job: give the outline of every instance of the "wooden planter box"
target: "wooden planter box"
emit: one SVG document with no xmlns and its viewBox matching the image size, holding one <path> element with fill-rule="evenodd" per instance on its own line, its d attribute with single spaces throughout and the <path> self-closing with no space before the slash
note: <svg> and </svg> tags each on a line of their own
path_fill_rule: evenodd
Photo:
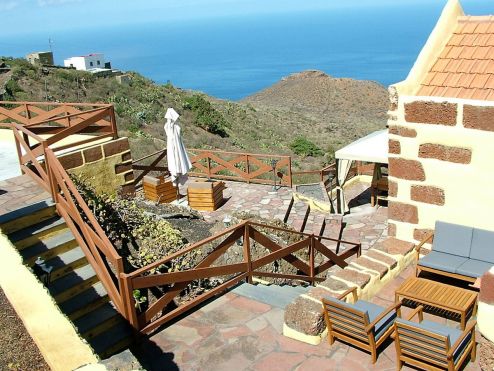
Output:
<svg viewBox="0 0 494 371">
<path fill-rule="evenodd" d="M 143 186 L 145 198 L 152 201 L 159 203 L 169 203 L 177 199 L 177 188 L 172 184 L 171 180 L 165 180 L 163 176 L 157 177 L 148 176 L 143 177 Z"/>
<path fill-rule="evenodd" d="M 223 201 L 223 191 L 226 187 L 224 182 L 218 181 L 198 181 L 189 184 L 187 189 L 188 203 L 191 208 L 204 211 L 213 211 L 220 207 Z"/>
</svg>

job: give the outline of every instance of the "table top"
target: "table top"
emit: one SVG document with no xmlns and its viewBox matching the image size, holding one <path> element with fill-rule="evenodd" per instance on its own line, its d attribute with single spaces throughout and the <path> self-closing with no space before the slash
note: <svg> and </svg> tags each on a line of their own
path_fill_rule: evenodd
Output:
<svg viewBox="0 0 494 371">
<path fill-rule="evenodd" d="M 465 311 L 476 301 L 477 293 L 473 291 L 418 277 L 410 277 L 396 290 L 396 294 L 428 304 L 457 311 Z"/>
</svg>

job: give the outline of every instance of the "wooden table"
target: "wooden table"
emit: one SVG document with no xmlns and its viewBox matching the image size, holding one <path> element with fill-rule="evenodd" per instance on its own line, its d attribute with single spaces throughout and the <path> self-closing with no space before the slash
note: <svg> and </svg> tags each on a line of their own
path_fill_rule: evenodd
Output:
<svg viewBox="0 0 494 371">
<path fill-rule="evenodd" d="M 475 314 L 476 310 L 476 305 L 477 293 L 466 289 L 460 288 L 426 279 L 415 277 L 410 277 L 395 291 L 395 301 L 399 302 L 401 298 L 410 300 L 428 306 L 448 311 L 460 315 L 461 321 L 461 329 L 465 329 L 467 317 Z"/>
</svg>

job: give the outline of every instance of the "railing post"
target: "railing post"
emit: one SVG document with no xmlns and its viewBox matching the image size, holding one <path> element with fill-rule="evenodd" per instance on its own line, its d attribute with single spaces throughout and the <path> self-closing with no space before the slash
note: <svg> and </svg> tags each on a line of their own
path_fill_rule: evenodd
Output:
<svg viewBox="0 0 494 371">
<path fill-rule="evenodd" d="M 248 276 L 247 277 L 247 282 L 252 285 L 252 265 L 251 256 L 250 245 L 249 224 L 245 222 L 244 227 L 243 246 L 244 262 L 246 263 Z"/>
<path fill-rule="evenodd" d="M 315 284 L 315 238 L 314 234 L 311 234 L 310 239 L 309 253 L 310 273 L 311 285 L 314 286 Z"/>
<path fill-rule="evenodd" d="M 250 170 L 249 159 L 249 155 L 247 154 L 245 154 L 246 171 L 247 175 L 247 183 L 250 184 Z"/>
<path fill-rule="evenodd" d="M 290 188 L 294 187 L 293 186 L 292 171 L 292 169 L 291 156 L 289 156 L 288 159 L 288 179 Z"/>
<path fill-rule="evenodd" d="M 47 152 L 48 146 L 46 142 L 42 142 L 43 148 L 43 150 L 45 162 L 46 173 L 49 185 L 50 191 L 52 196 L 53 202 L 57 203 L 57 199 L 56 195 L 58 192 L 56 188 L 54 176 L 51 170 L 51 165 L 49 160 L 48 159 Z"/>
<path fill-rule="evenodd" d="M 114 107 L 112 104 L 110 107 L 110 120 L 112 128 L 113 138 L 113 139 L 117 139 L 118 137 L 116 122 L 115 116 Z"/>
<path fill-rule="evenodd" d="M 139 323 L 136 310 L 133 296 L 133 292 L 131 283 L 131 279 L 128 275 L 124 273 L 120 273 L 120 277 L 119 278 L 121 282 L 122 286 L 122 298 L 125 310 L 125 317 L 129 323 L 135 330 L 139 331 L 140 329 Z"/>
<path fill-rule="evenodd" d="M 208 151 L 207 157 L 208 155 L 207 160 L 207 178 L 210 179 L 211 177 L 211 160 L 209 152 Z"/>
</svg>

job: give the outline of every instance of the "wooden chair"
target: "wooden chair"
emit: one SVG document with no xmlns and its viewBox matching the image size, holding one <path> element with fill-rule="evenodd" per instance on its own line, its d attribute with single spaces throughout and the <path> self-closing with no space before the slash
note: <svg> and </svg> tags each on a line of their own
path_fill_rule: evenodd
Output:
<svg viewBox="0 0 494 371">
<path fill-rule="evenodd" d="M 394 328 L 393 324 L 400 312 L 401 303 L 398 303 L 386 309 L 375 304 L 362 300 L 357 300 L 356 287 L 354 287 L 341 294 L 338 298 L 328 297 L 322 298 L 324 312 L 324 316 L 328 330 L 328 341 L 331 346 L 334 342 L 335 338 L 345 341 L 371 353 L 373 364 L 377 359 L 377 349 L 392 333 Z M 354 304 L 348 303 L 342 300 L 352 292 Z"/>
<path fill-rule="evenodd" d="M 397 355 L 397 365 L 400 370 L 405 362 L 422 369 L 433 370 L 458 370 L 466 360 L 470 353 L 473 362 L 476 356 L 475 327 L 476 321 L 469 322 L 464 331 L 429 321 L 423 319 L 423 306 L 418 306 L 412 313 L 408 320 L 399 318 L 395 322 L 394 327 L 395 331 L 393 335 L 395 339 L 395 343 Z M 412 318 L 418 314 L 419 322 L 411 322 Z"/>
<path fill-rule="evenodd" d="M 374 167 L 373 176 L 370 189 L 371 191 L 371 206 L 375 206 L 379 198 L 380 199 L 387 200 L 388 188 L 388 178 L 387 173 L 383 172 L 384 171 L 380 168 L 387 165 L 376 163 Z"/>
</svg>

